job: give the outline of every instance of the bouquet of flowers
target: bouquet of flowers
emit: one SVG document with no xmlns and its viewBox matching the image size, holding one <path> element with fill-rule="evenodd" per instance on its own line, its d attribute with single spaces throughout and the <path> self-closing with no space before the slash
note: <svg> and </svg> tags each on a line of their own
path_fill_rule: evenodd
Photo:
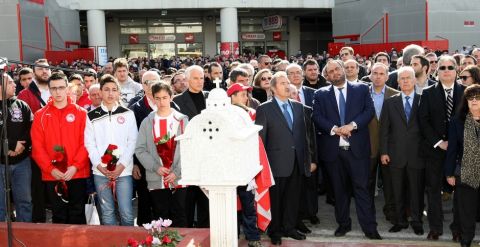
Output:
<svg viewBox="0 0 480 247">
<path fill-rule="evenodd" d="M 166 133 L 164 136 L 155 138 L 154 141 L 155 145 L 157 146 L 167 143 L 170 139 L 171 138 L 169 133 Z"/>
<path fill-rule="evenodd" d="M 143 224 L 143 227 L 147 230 L 149 234 L 145 240 L 140 241 L 140 242 L 132 238 L 128 239 L 128 246 L 131 247 L 174 247 L 184 238 L 177 232 L 179 231 L 168 229 L 168 228 L 172 223 L 172 221 L 168 219 L 162 220 L 161 218 L 157 221 L 153 221 L 149 224 Z"/>
<path fill-rule="evenodd" d="M 115 170 L 116 168 L 117 163 L 119 159 L 120 152 L 117 146 L 113 144 L 109 144 L 104 154 L 101 158 L 101 166 L 105 168 L 110 172 Z M 114 198 L 115 201 L 116 199 L 116 179 L 112 179 L 111 177 L 109 183 L 105 186 L 112 189 L 112 194 Z"/>
<path fill-rule="evenodd" d="M 52 165 L 57 169 L 63 173 L 67 172 L 68 166 L 68 160 L 64 147 L 60 145 L 54 145 L 53 149 L 54 153 L 54 157 L 51 162 Z M 54 188 L 56 193 L 61 199 L 63 201 L 68 204 L 68 187 L 65 180 L 61 179 L 63 180 L 58 181 Z"/>
</svg>

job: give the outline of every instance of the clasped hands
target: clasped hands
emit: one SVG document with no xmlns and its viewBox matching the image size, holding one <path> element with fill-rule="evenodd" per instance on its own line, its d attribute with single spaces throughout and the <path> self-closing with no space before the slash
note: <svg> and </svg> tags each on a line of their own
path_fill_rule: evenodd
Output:
<svg viewBox="0 0 480 247">
<path fill-rule="evenodd" d="M 335 127 L 333 130 L 333 132 L 337 135 L 346 139 L 350 137 L 352 133 L 351 132 L 355 129 L 353 124 L 352 123 L 339 127 Z"/>
<path fill-rule="evenodd" d="M 168 183 L 172 183 L 173 184 L 176 178 L 176 176 L 171 169 L 167 168 L 162 166 L 163 167 L 159 167 L 157 171 L 157 174 L 161 176 L 164 176 L 164 181 Z"/>
<path fill-rule="evenodd" d="M 8 156 L 14 157 L 21 154 L 25 150 L 25 146 L 23 145 L 27 142 L 25 141 L 17 141 L 16 147 L 14 151 L 10 150 L 8 152 Z"/>
<path fill-rule="evenodd" d="M 51 172 L 51 174 L 55 179 L 60 180 L 68 181 L 72 179 L 72 178 L 75 174 L 77 172 L 77 168 L 74 166 L 70 166 L 66 169 L 68 170 L 64 173 L 59 170 L 60 169 L 54 168 Z"/>
<path fill-rule="evenodd" d="M 124 164 L 118 163 L 117 164 L 114 171 L 109 171 L 106 167 L 102 167 L 102 165 L 101 164 L 97 165 L 97 169 L 103 174 L 107 177 L 112 180 L 114 180 L 118 178 L 125 168 Z"/>
</svg>

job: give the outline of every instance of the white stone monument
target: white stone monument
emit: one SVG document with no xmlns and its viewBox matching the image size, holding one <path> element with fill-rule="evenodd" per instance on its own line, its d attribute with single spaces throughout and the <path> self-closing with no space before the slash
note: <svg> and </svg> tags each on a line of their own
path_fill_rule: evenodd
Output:
<svg viewBox="0 0 480 247">
<path fill-rule="evenodd" d="M 206 109 L 192 119 L 187 126 L 183 135 L 176 137 L 180 144 L 181 164 L 181 178 L 179 183 L 183 185 L 197 185 L 208 191 L 210 218 L 210 233 L 211 247 L 238 247 L 237 230 L 237 219 L 236 186 L 245 185 L 252 180 L 262 168 L 259 163 L 259 146 L 258 133 L 262 127 L 254 124 L 246 111 L 236 106 L 231 105 L 230 100 L 224 90 L 219 88 L 219 80 L 214 80 L 218 87 L 211 91 L 206 101 Z"/>
</svg>

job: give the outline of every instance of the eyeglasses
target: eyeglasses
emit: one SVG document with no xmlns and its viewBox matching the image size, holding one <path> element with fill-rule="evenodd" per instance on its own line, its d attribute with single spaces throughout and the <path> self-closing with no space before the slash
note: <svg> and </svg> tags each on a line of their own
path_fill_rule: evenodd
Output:
<svg viewBox="0 0 480 247">
<path fill-rule="evenodd" d="M 445 71 L 443 70 L 448 70 L 452 71 L 456 69 L 455 68 L 454 66 L 441 66 L 440 65 L 439 70 Z"/>
<path fill-rule="evenodd" d="M 428 63 L 433 64 L 439 63 L 436 61 L 431 61 Z"/>
<path fill-rule="evenodd" d="M 58 92 L 58 91 L 62 92 L 66 90 L 67 87 L 65 86 L 61 86 L 57 87 L 50 87 L 49 90 L 53 92 Z"/>
<path fill-rule="evenodd" d="M 269 81 L 273 78 L 271 77 L 261 77 L 261 80 L 269 80 Z"/>
<path fill-rule="evenodd" d="M 342 53 L 341 52 L 340 57 L 348 56 L 351 54 L 347 53 Z"/>
<path fill-rule="evenodd" d="M 459 76 L 460 79 L 464 81 L 465 81 L 470 77 L 472 76 Z"/>
<path fill-rule="evenodd" d="M 474 101 L 472 100 L 480 101 L 480 95 L 472 95 L 474 96 L 470 96 L 466 98 L 468 101 Z"/>
</svg>

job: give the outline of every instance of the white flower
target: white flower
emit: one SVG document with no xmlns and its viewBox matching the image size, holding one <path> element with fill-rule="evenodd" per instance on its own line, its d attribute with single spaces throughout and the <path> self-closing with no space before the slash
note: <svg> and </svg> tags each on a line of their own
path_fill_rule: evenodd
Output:
<svg viewBox="0 0 480 247">
<path fill-rule="evenodd" d="M 120 155 L 120 151 L 118 148 L 112 151 L 112 155 L 116 156 L 118 158 Z"/>
<path fill-rule="evenodd" d="M 150 224 L 146 223 L 148 224 L 143 224 L 143 227 L 147 230 L 151 230 L 152 228 L 152 224 Z"/>
<path fill-rule="evenodd" d="M 168 227 L 172 224 L 172 220 L 168 219 L 165 219 L 162 224 L 163 227 Z"/>
<path fill-rule="evenodd" d="M 154 245 L 157 244 L 161 244 L 161 241 L 158 239 L 160 238 L 154 237 L 153 238 L 152 244 Z"/>
<path fill-rule="evenodd" d="M 102 166 L 100 167 L 106 168 L 107 166 L 108 165 L 102 162 L 100 165 Z"/>
</svg>

